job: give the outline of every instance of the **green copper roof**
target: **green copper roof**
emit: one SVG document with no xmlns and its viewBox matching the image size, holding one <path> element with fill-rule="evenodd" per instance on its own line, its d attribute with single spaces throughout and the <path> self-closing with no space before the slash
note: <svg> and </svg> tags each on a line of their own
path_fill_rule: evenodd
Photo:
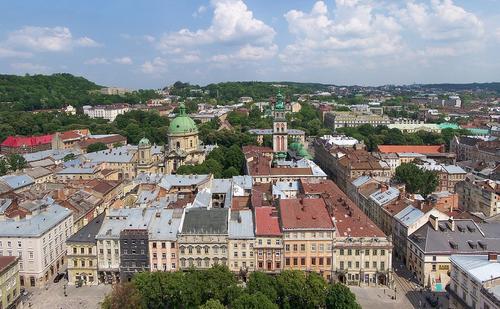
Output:
<svg viewBox="0 0 500 309">
<path fill-rule="evenodd" d="M 446 123 L 442 123 L 438 124 L 439 128 L 442 129 L 446 129 L 448 128 L 453 129 L 457 129 L 461 128 L 457 125 L 459 124 L 451 123 L 450 123 L 444 122 Z"/>
<path fill-rule="evenodd" d="M 186 113 L 186 109 L 183 103 L 179 106 L 179 115 L 173 119 L 169 126 L 168 134 L 174 134 L 193 133 L 197 132 L 197 127 L 195 123 Z"/>
<path fill-rule="evenodd" d="M 279 91 L 276 97 L 275 109 L 282 110 L 286 109 L 285 108 L 283 96 L 280 91 Z"/>
<path fill-rule="evenodd" d="M 151 145 L 149 139 L 148 139 L 145 137 L 143 138 L 139 141 L 139 146 L 149 146 Z"/>
<path fill-rule="evenodd" d="M 302 146 L 299 142 L 295 141 L 291 143 L 289 147 L 291 150 L 298 151 L 301 147 Z"/>
</svg>

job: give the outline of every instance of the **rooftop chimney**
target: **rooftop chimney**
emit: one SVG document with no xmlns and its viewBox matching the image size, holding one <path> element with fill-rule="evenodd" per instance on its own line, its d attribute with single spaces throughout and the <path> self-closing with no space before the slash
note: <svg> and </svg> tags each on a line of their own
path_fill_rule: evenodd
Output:
<svg viewBox="0 0 500 309">
<path fill-rule="evenodd" d="M 488 253 L 488 261 L 493 262 L 491 263 L 496 263 L 497 261 L 497 254 L 495 253 L 490 253 L 492 252 Z"/>
<path fill-rule="evenodd" d="M 436 231 L 437 231 L 439 227 L 438 224 L 438 218 L 436 216 L 432 215 L 429 216 L 429 221 L 434 229 Z"/>
<path fill-rule="evenodd" d="M 455 222 L 453 218 L 454 217 L 450 217 L 448 220 L 447 224 L 449 229 L 452 231 L 455 231 Z"/>
</svg>

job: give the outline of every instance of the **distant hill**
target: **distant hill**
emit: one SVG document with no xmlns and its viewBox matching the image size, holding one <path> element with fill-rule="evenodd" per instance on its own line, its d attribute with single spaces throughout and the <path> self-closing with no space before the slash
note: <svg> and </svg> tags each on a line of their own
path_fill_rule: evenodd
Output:
<svg viewBox="0 0 500 309">
<path fill-rule="evenodd" d="M 473 83 L 453 84 L 449 83 L 435 84 L 425 84 L 419 85 L 423 88 L 441 89 L 447 91 L 453 91 L 476 90 L 486 90 L 495 91 L 500 94 L 500 82 L 492 82 L 490 83 Z"/>
<path fill-rule="evenodd" d="M 22 110 L 26 111 L 44 109 L 57 109 L 69 104 L 78 107 L 85 105 L 106 104 L 121 102 L 128 103 L 139 103 L 159 96 L 152 90 L 140 90 L 123 96 L 115 95 L 103 95 L 93 91 L 104 87 L 84 78 L 65 73 L 59 73 L 50 75 L 27 75 L 23 76 L 11 75 L 0 75 L 0 110 Z"/>
<path fill-rule="evenodd" d="M 202 96 L 207 90 L 209 98 L 216 98 L 223 101 L 233 101 L 243 96 L 247 96 L 251 97 L 255 100 L 267 100 L 269 97 L 275 95 L 279 89 L 283 94 L 288 95 L 298 93 L 313 93 L 317 91 L 326 91 L 329 85 L 317 83 L 281 82 L 270 82 L 246 81 L 244 82 L 227 82 L 215 83 L 205 86 L 191 85 L 187 83 L 176 82 L 171 90 L 172 94 L 184 96 Z M 201 89 L 201 93 L 196 91 Z"/>
</svg>

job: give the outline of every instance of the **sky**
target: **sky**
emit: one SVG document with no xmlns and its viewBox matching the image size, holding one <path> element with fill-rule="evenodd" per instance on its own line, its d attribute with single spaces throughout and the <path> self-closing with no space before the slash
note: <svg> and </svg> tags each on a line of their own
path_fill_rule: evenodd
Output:
<svg viewBox="0 0 500 309">
<path fill-rule="evenodd" d="M 0 74 L 46 74 L 66 72 L 85 77 L 101 85 L 124 87 L 133 89 L 163 87 L 178 80 L 203 85 L 215 82 L 247 80 L 317 82 L 341 85 L 380 85 L 389 84 L 481 82 L 500 81 L 500 0 L 353 0 L 319 1 L 293 0 L 214 0 L 210 1 L 128 0 L 45 1 L 39 0 L 14 1 L 0 0 Z"/>
</svg>

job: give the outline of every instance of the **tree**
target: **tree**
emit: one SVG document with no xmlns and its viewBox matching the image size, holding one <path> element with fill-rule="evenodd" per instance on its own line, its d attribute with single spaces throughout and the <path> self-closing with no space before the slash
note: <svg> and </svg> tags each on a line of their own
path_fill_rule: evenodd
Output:
<svg viewBox="0 0 500 309">
<path fill-rule="evenodd" d="M 102 305 L 102 309 L 134 309 L 147 308 L 142 301 L 140 294 L 131 282 L 124 283 L 116 284 L 113 286 L 111 294 L 107 295 Z"/>
<path fill-rule="evenodd" d="M 247 294 L 245 293 L 241 295 L 231 303 L 231 308 L 234 309 L 278 309 L 278 305 L 274 304 L 266 295 L 259 291 L 254 294 Z"/>
<path fill-rule="evenodd" d="M 235 167 L 232 166 L 224 170 L 222 174 L 223 178 L 233 178 L 231 177 L 236 176 L 240 175 L 240 173 Z"/>
<path fill-rule="evenodd" d="M 214 299 L 210 299 L 204 304 L 198 307 L 200 309 L 223 309 L 226 307 L 218 300 Z"/>
<path fill-rule="evenodd" d="M 68 153 L 70 154 L 65 155 L 63 159 L 64 162 L 67 162 L 75 159 L 76 158 L 75 154 L 72 153 Z"/>
<path fill-rule="evenodd" d="M 27 162 L 23 156 L 18 154 L 12 154 L 8 156 L 7 157 L 7 166 L 8 164 L 10 170 L 12 171 L 16 171 L 24 168 L 27 167 Z"/>
<path fill-rule="evenodd" d="M 250 274 L 249 279 L 247 285 L 247 289 L 249 293 L 254 294 L 252 293 L 262 292 L 271 302 L 276 302 L 278 296 L 277 293 L 277 289 L 276 282 L 275 278 L 265 273 L 256 271 Z"/>
<path fill-rule="evenodd" d="M 8 170 L 8 165 L 5 159 L 4 158 L 0 158 L 0 176 L 2 176 L 6 174 L 7 174 Z"/>
<path fill-rule="evenodd" d="M 326 309 L 361 309 L 361 307 L 356 301 L 355 295 L 351 292 L 349 288 L 340 283 L 336 283 L 329 286 L 327 290 L 326 297 Z"/>
<path fill-rule="evenodd" d="M 397 167 L 395 175 L 396 179 L 406 184 L 406 191 L 413 193 L 417 193 L 426 196 L 434 191 L 438 185 L 439 180 L 436 172 L 432 171 L 425 170 L 419 167 L 413 163 L 404 163 Z"/>
<path fill-rule="evenodd" d="M 95 143 L 88 145 L 86 149 L 88 154 L 89 153 L 90 153 L 99 151 L 108 149 L 106 145 L 105 144 L 101 142 L 96 142 L 98 143 Z"/>
<path fill-rule="evenodd" d="M 287 270 L 280 273 L 276 278 L 279 303 L 281 308 L 314 308 L 316 304 L 324 302 L 324 295 L 317 298 L 319 294 L 314 293 L 310 293 L 306 273 L 302 271 L 294 270 Z"/>
</svg>

